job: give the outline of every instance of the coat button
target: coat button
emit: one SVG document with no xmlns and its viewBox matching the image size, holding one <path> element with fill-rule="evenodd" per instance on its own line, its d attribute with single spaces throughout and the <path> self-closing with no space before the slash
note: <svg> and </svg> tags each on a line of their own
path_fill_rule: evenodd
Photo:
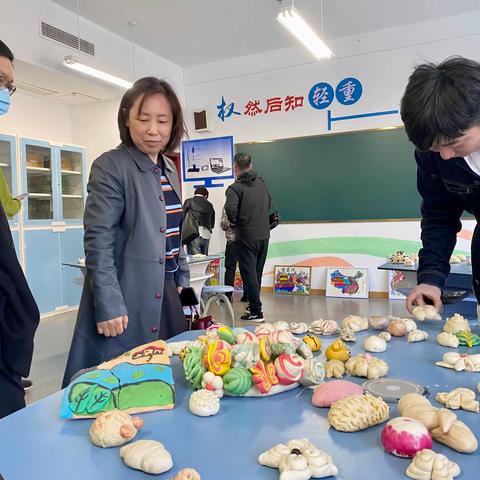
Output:
<svg viewBox="0 0 480 480">
<path fill-rule="evenodd" d="M 164 260 L 162 257 L 160 260 L 159 258 L 159 263 L 162 264 L 164 264 Z"/>
<path fill-rule="evenodd" d="M 158 332 L 158 328 L 155 326 L 154 326 L 151 328 L 151 332 L 154 333 Z"/>
<path fill-rule="evenodd" d="M 159 200 L 163 202 L 163 200 L 164 200 L 162 196 L 159 196 Z"/>
<path fill-rule="evenodd" d="M 155 298 L 157 299 L 160 299 L 162 295 L 160 292 L 158 292 L 155 294 Z"/>
<path fill-rule="evenodd" d="M 164 233 L 166 231 L 165 227 L 161 227 L 160 230 L 161 233 Z"/>
<path fill-rule="evenodd" d="M 154 170 L 155 173 L 159 173 L 160 171 L 161 170 L 157 167 L 155 167 Z"/>
</svg>

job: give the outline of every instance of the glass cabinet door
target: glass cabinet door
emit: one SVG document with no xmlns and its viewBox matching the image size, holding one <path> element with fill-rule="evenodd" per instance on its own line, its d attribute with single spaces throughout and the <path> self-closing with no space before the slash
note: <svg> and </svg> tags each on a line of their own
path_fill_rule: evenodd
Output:
<svg viewBox="0 0 480 480">
<path fill-rule="evenodd" d="M 63 220 L 81 220 L 83 217 L 84 203 L 84 180 L 83 157 L 83 152 L 71 149 L 61 148 L 60 153 L 61 192 L 62 214 Z"/>
<path fill-rule="evenodd" d="M 53 221 L 54 215 L 53 180 L 52 153 L 52 149 L 48 146 L 31 144 L 27 143 L 24 150 L 26 167 L 26 186 L 28 194 L 26 201 L 28 204 L 26 211 L 28 220 L 34 220 Z"/>
</svg>

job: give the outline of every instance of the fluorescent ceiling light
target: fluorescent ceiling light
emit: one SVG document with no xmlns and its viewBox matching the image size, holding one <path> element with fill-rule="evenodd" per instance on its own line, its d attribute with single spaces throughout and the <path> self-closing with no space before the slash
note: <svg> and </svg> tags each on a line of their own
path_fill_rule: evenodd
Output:
<svg viewBox="0 0 480 480">
<path fill-rule="evenodd" d="M 283 10 L 277 15 L 277 20 L 291 33 L 309 50 L 310 50 L 317 59 L 326 58 L 331 58 L 334 54 L 312 29 L 296 10 L 293 6 L 291 8 Z"/>
<path fill-rule="evenodd" d="M 63 61 L 63 65 L 67 67 L 77 71 L 94 77 L 116 85 L 126 89 L 129 89 L 133 85 L 132 82 L 127 81 L 120 78 L 97 69 L 80 62 L 71 56 L 66 56 Z"/>
</svg>

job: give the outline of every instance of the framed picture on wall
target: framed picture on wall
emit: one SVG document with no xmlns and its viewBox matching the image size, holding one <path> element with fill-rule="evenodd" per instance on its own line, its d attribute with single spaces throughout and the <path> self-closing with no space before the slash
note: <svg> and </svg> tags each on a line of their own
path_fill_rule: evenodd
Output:
<svg viewBox="0 0 480 480">
<path fill-rule="evenodd" d="M 368 298 L 369 294 L 369 272 L 367 268 L 347 268 L 340 267 L 336 268 L 327 268 L 326 291 L 326 297 L 349 298 Z"/>
<path fill-rule="evenodd" d="M 189 140 L 182 141 L 182 160 L 183 182 L 197 182 L 201 180 L 231 179 L 234 178 L 233 163 L 234 154 L 233 141 L 233 136 L 220 137 Z"/>
<path fill-rule="evenodd" d="M 311 267 L 307 266 L 299 266 L 277 265 L 274 268 L 273 293 L 281 294 L 310 295 L 311 281 Z"/>
</svg>

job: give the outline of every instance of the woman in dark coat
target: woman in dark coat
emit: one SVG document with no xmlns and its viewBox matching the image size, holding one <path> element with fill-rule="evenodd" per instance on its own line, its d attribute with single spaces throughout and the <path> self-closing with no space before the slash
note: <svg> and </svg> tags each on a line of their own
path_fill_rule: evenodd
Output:
<svg viewBox="0 0 480 480">
<path fill-rule="evenodd" d="M 182 209 L 178 176 L 174 164 L 162 153 L 175 151 L 185 131 L 182 110 L 176 94 L 167 82 L 150 76 L 137 81 L 122 97 L 118 114 L 118 123 L 122 145 L 103 154 L 94 161 L 90 174 L 84 218 L 85 234 L 84 238 L 87 273 L 63 384 L 67 385 L 74 374 L 80 370 L 91 367 L 147 342 L 170 337 L 187 330 L 178 292 L 190 283 L 185 254 L 180 244 L 180 228 Z"/>
</svg>

